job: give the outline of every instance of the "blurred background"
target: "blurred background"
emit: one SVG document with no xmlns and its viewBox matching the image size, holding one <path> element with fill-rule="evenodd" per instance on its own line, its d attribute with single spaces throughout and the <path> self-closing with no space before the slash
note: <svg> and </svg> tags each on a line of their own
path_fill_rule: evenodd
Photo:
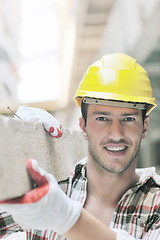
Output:
<svg viewBox="0 0 160 240">
<path fill-rule="evenodd" d="M 52 0 L 0 0 L 0 114 L 10 116 L 14 115 L 7 109 L 8 105 L 14 112 L 21 105 L 26 105 L 36 107 L 44 108 L 52 114 L 67 128 L 79 129 L 78 124 L 78 119 L 80 111 L 74 102 L 73 96 L 78 84 L 87 68 L 91 63 L 107 53 L 118 52 L 125 53 L 135 58 L 148 71 L 156 100 L 158 106 L 152 113 L 150 117 L 150 126 L 146 140 L 142 145 L 138 166 L 142 167 L 155 165 L 159 171 L 160 167 L 160 0 Z"/>
</svg>

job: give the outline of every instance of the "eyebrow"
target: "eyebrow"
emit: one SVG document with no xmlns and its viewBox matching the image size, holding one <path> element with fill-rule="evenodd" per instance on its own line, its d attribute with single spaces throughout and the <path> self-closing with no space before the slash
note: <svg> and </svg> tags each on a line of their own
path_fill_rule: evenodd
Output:
<svg viewBox="0 0 160 240">
<path fill-rule="evenodd" d="M 92 113 L 94 114 L 92 115 L 100 115 L 98 114 L 108 116 L 112 116 L 112 113 L 110 112 L 100 111 L 96 111 Z M 123 116 L 134 116 L 132 115 L 136 116 L 139 115 L 139 112 L 136 111 L 136 112 L 129 113 L 125 112 L 127 113 L 123 113 L 119 116 L 125 117 Z"/>
<path fill-rule="evenodd" d="M 120 115 L 123 116 L 133 116 L 134 115 L 135 116 L 139 115 L 139 112 L 134 112 L 132 113 L 125 113 Z"/>
<path fill-rule="evenodd" d="M 100 111 L 96 111 L 92 113 L 94 114 L 92 115 L 97 115 L 101 114 L 102 115 L 110 116 L 113 115 L 109 112 L 106 112 L 102 111 L 104 112 Z"/>
</svg>

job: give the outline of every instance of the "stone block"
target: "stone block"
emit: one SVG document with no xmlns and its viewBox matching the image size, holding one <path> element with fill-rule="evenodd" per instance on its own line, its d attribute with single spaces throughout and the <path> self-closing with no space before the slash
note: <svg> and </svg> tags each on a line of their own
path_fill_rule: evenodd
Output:
<svg viewBox="0 0 160 240">
<path fill-rule="evenodd" d="M 14 120 L 10 117 L 0 116 L 0 190 L 0 200 L 17 197 L 22 195 L 33 187 L 27 173 L 25 166 L 26 160 L 31 157 L 37 160 L 42 168 L 53 174 L 56 177 L 57 181 L 62 180 L 68 177 L 74 166 L 79 160 L 86 156 L 87 150 L 87 145 L 85 140 L 84 140 L 81 132 L 75 130 L 63 129 L 63 136 L 58 139 L 52 138 L 43 128 L 42 124 L 33 122 L 29 122 Z"/>
</svg>

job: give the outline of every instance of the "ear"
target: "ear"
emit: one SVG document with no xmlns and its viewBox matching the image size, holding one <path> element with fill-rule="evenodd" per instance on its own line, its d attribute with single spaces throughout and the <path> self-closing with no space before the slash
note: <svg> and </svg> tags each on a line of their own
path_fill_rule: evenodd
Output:
<svg viewBox="0 0 160 240">
<path fill-rule="evenodd" d="M 83 135 L 85 139 L 86 141 L 87 139 L 87 135 L 85 122 L 82 116 L 81 118 L 80 116 L 79 121 L 79 125 L 82 131 Z"/>
<path fill-rule="evenodd" d="M 146 116 L 144 120 L 143 130 L 142 135 L 142 139 L 145 139 L 148 128 L 149 124 L 149 116 Z"/>
</svg>

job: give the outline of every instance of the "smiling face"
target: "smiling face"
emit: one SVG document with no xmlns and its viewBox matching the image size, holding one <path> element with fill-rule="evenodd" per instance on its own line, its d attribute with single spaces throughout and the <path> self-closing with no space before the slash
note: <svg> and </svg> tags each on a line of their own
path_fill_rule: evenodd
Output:
<svg viewBox="0 0 160 240">
<path fill-rule="evenodd" d="M 86 126 L 83 118 L 80 118 L 80 126 L 85 137 L 88 141 L 88 161 L 92 161 L 95 165 L 106 171 L 114 173 L 121 173 L 128 169 L 133 163 L 137 161 L 137 158 L 141 142 L 141 140 L 145 138 L 145 134 L 147 130 L 149 121 L 147 116 L 145 120 L 143 125 L 141 109 L 139 110 L 128 108 L 116 107 L 97 105 L 89 105 L 87 113 L 87 119 Z"/>
</svg>

